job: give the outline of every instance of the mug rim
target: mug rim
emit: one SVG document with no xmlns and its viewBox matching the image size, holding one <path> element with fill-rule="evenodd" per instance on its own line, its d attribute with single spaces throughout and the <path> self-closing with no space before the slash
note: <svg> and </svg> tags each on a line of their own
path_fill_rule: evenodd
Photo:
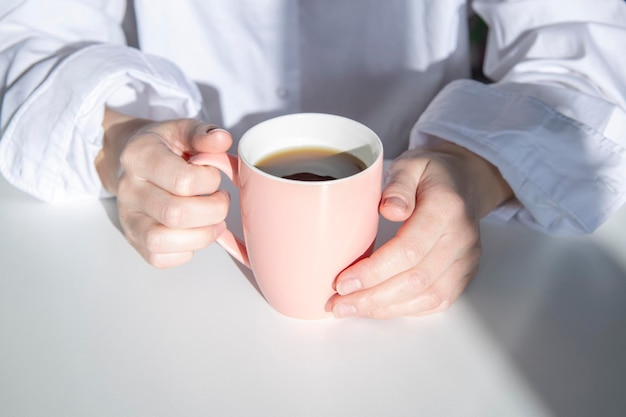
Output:
<svg viewBox="0 0 626 417">
<path fill-rule="evenodd" d="M 270 179 L 291 184 L 297 184 L 310 187 L 328 185 L 352 180 L 368 173 L 377 167 L 383 158 L 384 150 L 382 142 L 377 134 L 371 128 L 364 124 L 348 117 L 329 113 L 311 112 L 306 112 L 302 113 L 291 113 L 278 116 L 267 119 L 253 126 L 242 135 L 239 141 L 237 150 L 238 158 L 240 161 L 257 174 Z M 376 156 L 370 164 L 364 169 L 354 174 L 345 177 L 329 180 L 305 181 L 285 178 L 268 173 L 255 166 L 242 152 L 242 148 L 253 132 L 267 124 L 274 123 L 280 119 L 293 118 L 309 118 L 312 117 L 319 117 L 337 119 L 356 125 L 371 135 L 375 143 L 375 152 Z M 281 150 L 297 148 L 293 146 L 281 148 Z M 333 149 L 330 145 L 328 148 Z M 334 148 L 340 151 L 340 149 Z"/>
</svg>

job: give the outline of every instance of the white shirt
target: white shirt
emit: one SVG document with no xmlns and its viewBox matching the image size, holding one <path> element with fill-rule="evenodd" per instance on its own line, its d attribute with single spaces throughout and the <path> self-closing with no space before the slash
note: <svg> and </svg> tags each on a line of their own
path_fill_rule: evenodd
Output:
<svg viewBox="0 0 626 417">
<path fill-rule="evenodd" d="M 43 0 L 3 0 L 0 4 L 0 73 L 2 102 L 0 112 L 0 170 L 9 182 L 46 202 L 104 195 L 93 161 L 102 144 L 102 117 L 105 104 L 129 114 L 161 120 L 176 117 L 199 117 L 229 129 L 237 139 L 251 125 L 277 114 L 312 111 L 342 114 L 367 124 L 382 137 L 387 158 L 395 157 L 410 146 L 420 146 L 436 140 L 448 140 L 472 150 L 496 165 L 515 192 L 516 201 L 496 210 L 495 216 L 516 219 L 530 226 L 553 233 L 592 232 L 626 201 L 626 69 L 626 3 L 621 0 L 474 0 L 471 7 L 491 26 L 484 71 L 495 83 L 487 85 L 469 80 L 470 60 L 467 20 L 470 4 L 461 0 L 135 0 L 133 14 L 123 0 L 66 0 L 61 3 Z M 137 42 L 139 49 L 125 45 Z"/>
</svg>

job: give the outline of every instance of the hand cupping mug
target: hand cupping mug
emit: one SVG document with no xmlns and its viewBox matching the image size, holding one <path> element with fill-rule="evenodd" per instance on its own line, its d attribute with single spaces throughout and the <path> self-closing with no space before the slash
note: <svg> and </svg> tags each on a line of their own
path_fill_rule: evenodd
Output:
<svg viewBox="0 0 626 417">
<path fill-rule="evenodd" d="M 371 253 L 378 228 L 378 206 L 381 194 L 383 161 L 383 149 L 381 141 L 371 129 L 351 119 L 330 114 L 304 113 L 277 117 L 254 126 L 243 135 L 238 145 L 238 157 L 227 154 L 199 154 L 190 159 L 194 164 L 211 165 L 223 171 L 239 189 L 244 240 L 237 239 L 228 229 L 217 240 L 230 254 L 250 268 L 265 299 L 278 311 L 293 318 L 314 319 L 330 316 L 328 301 L 335 292 L 334 281 L 338 274 L 356 260 Z"/>
</svg>

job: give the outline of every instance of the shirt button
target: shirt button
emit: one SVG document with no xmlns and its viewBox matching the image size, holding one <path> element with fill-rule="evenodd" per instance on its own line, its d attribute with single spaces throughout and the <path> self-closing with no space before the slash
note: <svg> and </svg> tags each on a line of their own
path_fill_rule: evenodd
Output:
<svg viewBox="0 0 626 417">
<path fill-rule="evenodd" d="M 282 99 L 286 99 L 289 95 L 289 91 L 287 88 L 283 87 L 279 87 L 276 89 L 276 93 L 278 97 Z"/>
</svg>

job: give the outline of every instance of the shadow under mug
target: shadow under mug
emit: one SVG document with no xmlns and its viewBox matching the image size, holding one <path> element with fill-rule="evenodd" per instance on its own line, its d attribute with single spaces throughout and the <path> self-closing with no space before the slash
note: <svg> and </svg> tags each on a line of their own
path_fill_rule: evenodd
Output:
<svg viewBox="0 0 626 417">
<path fill-rule="evenodd" d="M 302 319 L 318 319 L 332 315 L 327 301 L 335 294 L 334 281 L 339 273 L 357 260 L 372 253 L 378 227 L 378 207 L 382 190 L 383 146 L 376 133 L 361 123 L 341 116 L 318 113 L 298 113 L 273 118 L 254 126 L 243 135 L 238 145 L 238 156 L 227 154 L 197 154 L 189 160 L 194 164 L 214 166 L 222 171 L 233 181 L 240 193 L 240 207 L 244 239 L 240 239 L 227 229 L 217 241 L 236 259 L 250 268 L 263 295 L 271 306 L 286 316 Z M 254 166 L 263 158 L 281 151 L 312 147 L 317 148 L 329 148 L 354 155 L 365 164 L 365 169 L 351 176 L 327 181 L 299 181 L 271 175 Z"/>
</svg>

